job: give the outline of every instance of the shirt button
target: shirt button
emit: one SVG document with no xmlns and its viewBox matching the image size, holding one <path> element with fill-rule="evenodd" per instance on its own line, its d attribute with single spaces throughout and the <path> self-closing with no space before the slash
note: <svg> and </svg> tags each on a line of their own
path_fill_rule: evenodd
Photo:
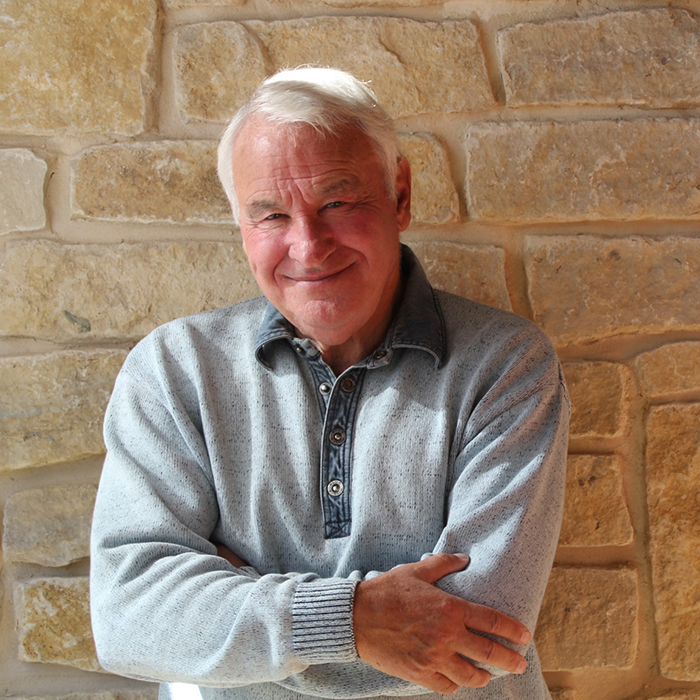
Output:
<svg viewBox="0 0 700 700">
<path fill-rule="evenodd" d="M 352 392 L 356 385 L 356 381 L 351 377 L 346 377 L 341 380 L 341 386 L 342 390 L 348 393 Z"/>
<path fill-rule="evenodd" d="M 346 433 L 342 429 L 336 428 L 331 431 L 330 436 L 330 440 L 334 445 L 339 446 L 343 444 L 346 440 Z"/>
<path fill-rule="evenodd" d="M 375 359 L 380 360 L 384 358 L 388 354 L 386 350 L 377 350 L 374 355 Z"/>
<path fill-rule="evenodd" d="M 344 485 L 341 481 L 336 479 L 331 481 L 327 486 L 327 492 L 332 496 L 340 496 L 344 491 Z"/>
<path fill-rule="evenodd" d="M 326 395 L 330 393 L 332 388 L 327 382 L 324 382 L 319 385 L 319 389 L 322 394 Z"/>
<path fill-rule="evenodd" d="M 304 355 L 305 351 L 303 347 L 302 346 L 297 344 L 295 347 L 296 352 L 301 355 Z"/>
</svg>

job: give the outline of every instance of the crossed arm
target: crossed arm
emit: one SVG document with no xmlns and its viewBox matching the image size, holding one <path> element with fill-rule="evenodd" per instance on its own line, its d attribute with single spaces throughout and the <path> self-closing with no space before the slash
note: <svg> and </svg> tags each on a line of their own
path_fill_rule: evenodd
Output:
<svg viewBox="0 0 700 700">
<path fill-rule="evenodd" d="M 560 510 L 567 421 L 562 392 L 557 390 L 556 367 L 550 368 L 547 381 L 525 382 L 521 392 L 510 391 L 505 405 L 496 389 L 481 399 L 479 415 L 471 417 L 459 462 L 458 477 L 448 496 L 445 529 L 431 551 L 442 553 L 380 573 L 353 572 L 346 577 L 321 578 L 312 573 L 279 572 L 265 574 L 231 568 L 243 562 L 223 561 L 210 541 L 218 520 L 219 502 L 207 464 L 208 454 L 201 431 L 179 404 L 165 405 L 163 397 L 140 377 L 123 376 L 116 386 L 107 435 L 109 451 L 95 514 L 91 595 L 95 636 L 101 661 L 108 670 L 146 680 L 179 681 L 224 688 L 269 681 L 304 692 L 306 682 L 332 697 L 338 673 L 371 679 L 374 694 L 396 689 L 417 692 L 398 678 L 447 694 L 460 686 L 483 687 L 491 675 L 467 659 L 510 673 L 522 672 L 525 659 L 508 647 L 529 642 L 526 627 L 534 624 L 556 543 Z M 344 612 L 333 613 L 332 626 L 344 634 L 345 643 L 299 651 L 293 613 L 299 592 L 307 591 L 348 604 Z M 454 554 L 467 546 L 472 560 L 464 572 L 465 560 Z M 473 632 L 495 634 L 496 642 Z M 534 375 L 532 367 L 522 367 L 521 374 Z"/>
<path fill-rule="evenodd" d="M 486 663 L 512 673 L 523 673 L 527 665 L 523 656 L 493 640 L 473 632 L 489 633 L 518 645 L 530 642 L 530 632 L 519 622 L 493 609 L 469 602 L 436 588 L 433 584 L 444 576 L 461 570 L 468 566 L 469 556 L 461 554 L 437 554 L 422 561 L 397 567 L 372 579 L 358 583 L 355 592 L 353 615 L 355 639 L 358 655 L 364 661 L 382 672 L 444 694 L 452 693 L 460 687 L 484 687 L 492 678 L 488 672 L 473 665 L 465 657 Z M 225 545 L 217 545 L 217 554 L 239 569 L 248 565 Z"/>
</svg>

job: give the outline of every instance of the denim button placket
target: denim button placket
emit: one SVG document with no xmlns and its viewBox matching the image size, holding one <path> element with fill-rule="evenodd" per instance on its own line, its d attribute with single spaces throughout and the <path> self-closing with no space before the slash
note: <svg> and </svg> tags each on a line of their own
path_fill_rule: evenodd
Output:
<svg viewBox="0 0 700 700">
<path fill-rule="evenodd" d="M 333 445 L 339 446 L 345 443 L 346 439 L 346 433 L 342 429 L 336 428 L 331 431 L 330 436 L 330 440 Z"/>
<path fill-rule="evenodd" d="M 327 490 L 330 495 L 336 497 L 341 495 L 344 491 L 344 484 L 339 480 L 335 479 L 330 482 L 327 486 Z"/>
<path fill-rule="evenodd" d="M 356 382 L 353 378 L 348 376 L 341 380 L 341 388 L 344 392 L 348 393 L 352 392 L 355 388 Z"/>
</svg>

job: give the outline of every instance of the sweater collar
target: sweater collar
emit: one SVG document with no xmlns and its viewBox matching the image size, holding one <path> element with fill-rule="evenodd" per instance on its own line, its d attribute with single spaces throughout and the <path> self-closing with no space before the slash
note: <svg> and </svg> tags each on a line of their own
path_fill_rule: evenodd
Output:
<svg viewBox="0 0 700 700">
<path fill-rule="evenodd" d="M 388 330 L 385 339 L 373 353 L 358 364 L 358 366 L 376 367 L 389 362 L 394 349 L 401 348 L 422 350 L 433 356 L 436 366 L 442 365 L 446 351 L 446 330 L 442 310 L 438 299 L 413 251 L 405 245 L 401 245 L 401 260 L 402 274 L 406 280 L 403 298 L 395 317 Z M 297 338 L 292 324 L 268 301 L 255 341 L 255 357 L 266 369 L 271 369 L 267 356 L 266 349 L 270 344 L 283 340 L 293 344 L 304 343 L 308 345 L 310 341 Z"/>
</svg>

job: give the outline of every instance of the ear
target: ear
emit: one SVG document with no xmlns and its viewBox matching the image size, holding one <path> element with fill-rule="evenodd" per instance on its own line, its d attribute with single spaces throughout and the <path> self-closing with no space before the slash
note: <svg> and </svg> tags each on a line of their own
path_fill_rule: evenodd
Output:
<svg viewBox="0 0 700 700">
<path fill-rule="evenodd" d="M 398 227 L 400 232 L 406 230 L 411 220 L 411 173 L 409 161 L 401 155 L 398 160 L 397 176 L 396 181 L 396 212 Z"/>
</svg>

